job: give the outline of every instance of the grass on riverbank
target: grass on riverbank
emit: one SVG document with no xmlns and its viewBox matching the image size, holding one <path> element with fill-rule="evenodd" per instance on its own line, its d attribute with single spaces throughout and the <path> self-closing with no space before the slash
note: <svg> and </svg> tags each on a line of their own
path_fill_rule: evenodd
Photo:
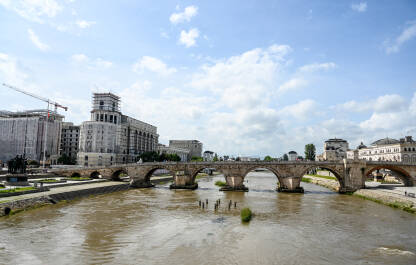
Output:
<svg viewBox="0 0 416 265">
<path fill-rule="evenodd" d="M 59 182 L 62 180 L 52 179 L 43 179 L 38 182 L 48 183 L 52 183 Z"/>
<path fill-rule="evenodd" d="M 220 181 L 216 181 L 215 184 L 217 186 L 222 187 L 226 186 L 226 182 Z"/>
<path fill-rule="evenodd" d="M 16 188 L 10 189 L 0 190 L 0 193 L 11 193 L 25 191 L 32 190 L 36 190 L 36 188 L 32 187 L 24 187 L 22 188 Z"/>
<path fill-rule="evenodd" d="M 208 176 L 208 174 L 204 173 L 198 173 L 196 177 L 196 179 L 200 179 L 200 178 Z"/>
<path fill-rule="evenodd" d="M 416 214 L 416 209 L 412 207 L 412 204 L 408 204 L 396 201 L 392 203 L 387 203 L 375 198 L 368 197 L 360 194 L 353 193 L 352 195 L 356 196 L 363 199 L 386 205 L 391 207 L 394 208 L 400 209 L 413 214 Z"/>
<path fill-rule="evenodd" d="M 321 178 L 333 180 L 337 180 L 336 177 L 326 176 L 322 175 L 318 175 L 314 174 L 313 175 L 309 174 L 309 176 L 311 176 Z"/>
<path fill-rule="evenodd" d="M 302 181 L 301 179 L 302 182 L 311 183 L 312 181 L 312 179 L 307 177 L 302 177 Z"/>
<path fill-rule="evenodd" d="M 250 221 L 252 217 L 252 213 L 250 209 L 251 208 L 243 208 L 240 213 L 241 218 L 242 222 L 246 222 L 245 223 Z"/>
<path fill-rule="evenodd" d="M 76 180 L 74 181 L 83 180 L 93 180 L 91 178 L 85 177 L 71 177 L 66 179 L 67 180 Z"/>
</svg>

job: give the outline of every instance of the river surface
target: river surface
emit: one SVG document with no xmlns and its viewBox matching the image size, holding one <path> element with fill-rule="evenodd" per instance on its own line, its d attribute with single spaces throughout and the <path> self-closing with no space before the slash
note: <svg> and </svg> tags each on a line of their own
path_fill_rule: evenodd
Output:
<svg viewBox="0 0 416 265">
<path fill-rule="evenodd" d="M 348 195 L 340 195 L 329 190 L 312 184 L 302 183 L 306 194 L 287 194 L 274 192 L 277 180 L 272 174 L 265 172 L 253 172 L 248 175 L 246 186 L 250 188 L 250 192 L 220 192 L 214 184 L 215 180 L 223 180 L 222 175 L 198 179 L 199 189 L 192 191 L 168 190 L 168 183 L 151 189 L 137 189 L 85 198 L 66 203 L 44 207 L 0 219 L 0 264 L 193 264 L 393 264 L 416 264 L 416 217 L 408 213 Z M 255 214 L 250 224 L 241 224 L 239 213 L 242 207 L 250 207 Z M 200 209 L 197 201 L 209 199 L 208 209 Z M 221 205 L 219 211 L 214 211 L 214 201 L 221 198 Z M 237 208 L 227 209 L 230 200 L 237 203 Z"/>
</svg>

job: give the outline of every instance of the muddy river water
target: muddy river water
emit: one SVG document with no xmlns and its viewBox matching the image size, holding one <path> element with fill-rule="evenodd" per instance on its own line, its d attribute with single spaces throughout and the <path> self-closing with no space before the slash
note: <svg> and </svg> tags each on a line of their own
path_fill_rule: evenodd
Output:
<svg viewBox="0 0 416 265">
<path fill-rule="evenodd" d="M 339 264 L 416 264 L 416 217 L 406 212 L 351 196 L 338 194 L 313 184 L 302 183 L 306 194 L 287 194 L 275 192 L 277 179 L 268 172 L 253 172 L 248 175 L 246 186 L 250 188 L 250 192 L 220 192 L 214 184 L 215 180 L 223 180 L 222 175 L 198 179 L 199 189 L 192 191 L 169 190 L 167 183 L 151 189 L 137 189 L 90 197 L 28 211 L 10 217 L 0 218 L 0 264 Z M 242 224 L 239 215 L 241 207 L 250 207 L 255 215 L 249 224 Z M 209 199 L 208 209 L 200 209 L 197 201 Z M 220 210 L 214 212 L 214 201 L 221 198 Z M 237 203 L 237 208 L 227 209 L 230 200 Z"/>
</svg>

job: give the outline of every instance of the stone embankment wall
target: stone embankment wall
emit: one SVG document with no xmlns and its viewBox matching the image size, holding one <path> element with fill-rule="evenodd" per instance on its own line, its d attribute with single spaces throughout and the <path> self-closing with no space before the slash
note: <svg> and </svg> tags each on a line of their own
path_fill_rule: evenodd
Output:
<svg viewBox="0 0 416 265">
<path fill-rule="evenodd" d="M 389 193 L 388 191 L 377 190 L 367 189 L 360 189 L 353 193 L 353 195 L 366 199 L 371 200 L 383 204 L 396 208 L 400 208 L 401 209 L 412 213 L 416 213 L 416 204 L 411 198 L 407 198 L 403 196 L 396 194 Z M 330 189 L 338 192 L 339 186 L 338 181 L 329 179 L 322 178 L 306 175 L 306 178 L 310 179 L 309 183 L 316 184 Z"/>
<path fill-rule="evenodd" d="M 55 204 L 61 201 L 67 200 L 71 200 L 82 197 L 93 195 L 102 194 L 125 190 L 130 189 L 130 184 L 126 183 L 114 185 L 87 189 L 82 189 L 73 191 L 57 193 L 48 195 L 40 195 L 33 198 L 3 202 L 0 201 L 0 216 L 8 215 L 9 211 L 16 212 L 32 208 L 36 208 L 44 205 L 51 204 Z"/>
<path fill-rule="evenodd" d="M 340 186 L 338 181 L 329 179 L 322 178 L 316 177 L 309 175 L 305 175 L 306 178 L 310 179 L 310 183 L 317 184 L 317 185 L 325 187 L 335 191 L 338 191 Z"/>
</svg>

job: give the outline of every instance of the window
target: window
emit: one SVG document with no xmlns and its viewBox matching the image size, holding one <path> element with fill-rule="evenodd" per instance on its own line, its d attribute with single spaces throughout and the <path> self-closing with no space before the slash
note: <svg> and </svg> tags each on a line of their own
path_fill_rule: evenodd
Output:
<svg viewBox="0 0 416 265">
<path fill-rule="evenodd" d="M 107 114 L 105 114 L 105 118 L 104 121 L 107 122 Z"/>
<path fill-rule="evenodd" d="M 85 156 L 84 159 L 86 161 L 88 161 L 88 156 Z"/>
<path fill-rule="evenodd" d="M 114 123 L 117 124 L 117 116 L 114 116 Z"/>
<path fill-rule="evenodd" d="M 103 121 L 103 114 L 100 114 L 100 121 Z"/>
</svg>

